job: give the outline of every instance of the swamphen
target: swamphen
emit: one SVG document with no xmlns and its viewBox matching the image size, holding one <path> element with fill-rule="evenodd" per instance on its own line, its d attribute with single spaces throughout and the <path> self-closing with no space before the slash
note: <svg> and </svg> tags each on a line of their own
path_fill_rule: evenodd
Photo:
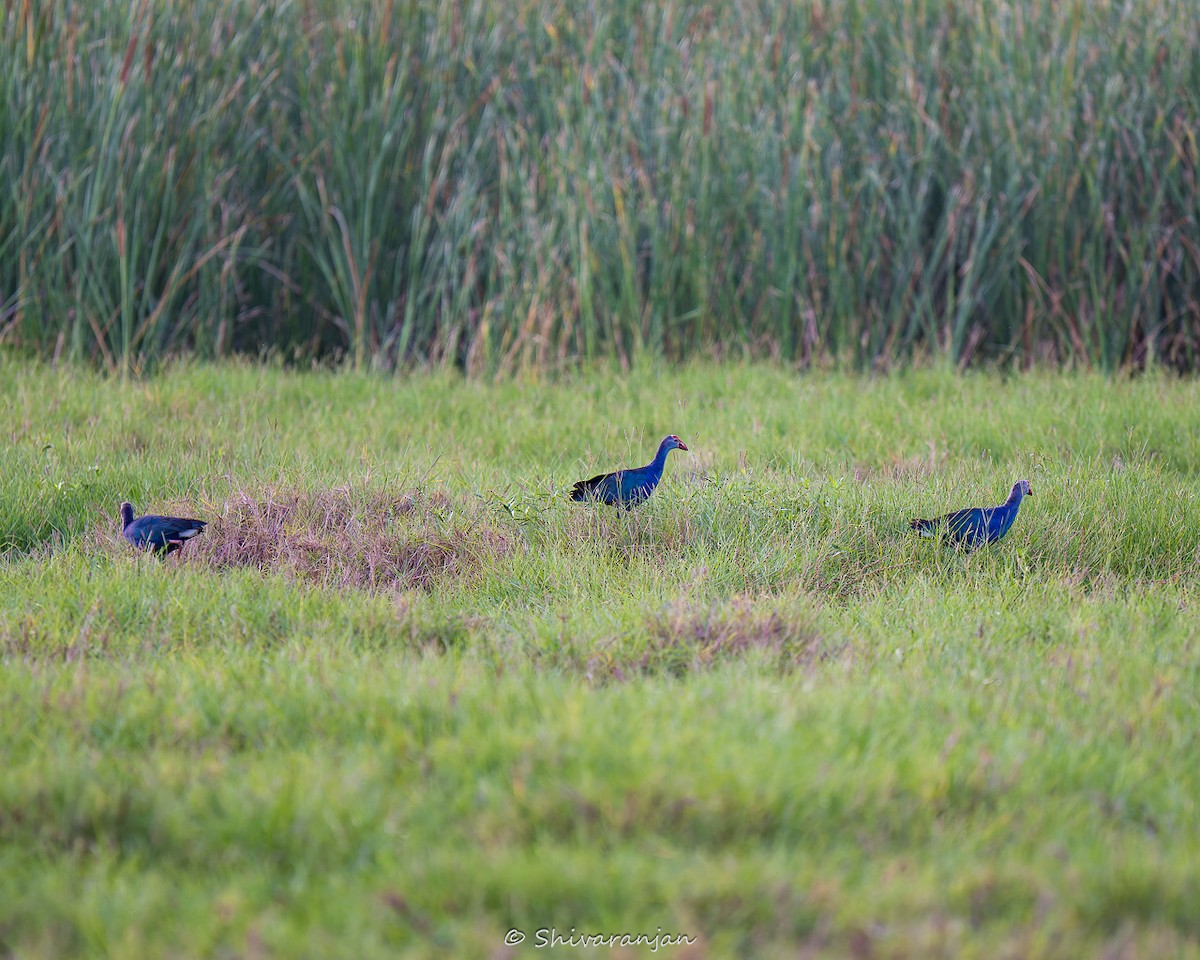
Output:
<svg viewBox="0 0 1200 960">
<path fill-rule="evenodd" d="M 182 548 L 184 542 L 203 532 L 208 522 L 194 519 L 151 515 L 143 516 L 135 520 L 133 506 L 128 501 L 120 504 L 124 537 L 135 547 L 144 550 L 168 554 Z"/>
<path fill-rule="evenodd" d="M 1016 517 L 1023 497 L 1032 494 L 1028 480 L 1020 480 L 1014 484 L 1008 498 L 1003 504 L 988 508 L 971 508 L 959 510 L 934 519 L 912 519 L 909 526 L 923 537 L 936 537 L 940 530 L 951 542 L 964 545 L 968 551 L 978 546 L 983 546 L 998 541 L 1008 532 Z"/>
<path fill-rule="evenodd" d="M 575 483 L 570 494 L 570 499 L 574 501 L 596 500 L 607 504 L 623 506 L 627 509 L 647 499 L 653 492 L 661 479 L 668 452 L 676 449 L 688 451 L 688 447 L 675 435 L 669 435 L 661 441 L 654 459 L 645 466 L 603 474 Z"/>
</svg>

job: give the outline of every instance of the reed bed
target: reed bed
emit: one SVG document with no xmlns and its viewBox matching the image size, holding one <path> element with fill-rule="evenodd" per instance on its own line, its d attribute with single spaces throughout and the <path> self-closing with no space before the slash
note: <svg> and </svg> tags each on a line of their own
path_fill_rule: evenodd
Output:
<svg viewBox="0 0 1200 960">
<path fill-rule="evenodd" d="M 933 354 L 958 362 L 1195 369 L 1200 343 L 1200 191 L 1197 186 L 1200 48 L 1193 4 L 1179 0 L 861 0 L 714 4 L 449 0 L 245 3 L 231 0 L 96 2 L 5 0 L 0 16 L 0 223 L 0 343 L 16 351 L 138 372 L 176 354 L 336 359 L 387 370 L 446 364 L 477 374 L 556 369 L 596 358 L 742 356 L 881 369 Z"/>
</svg>

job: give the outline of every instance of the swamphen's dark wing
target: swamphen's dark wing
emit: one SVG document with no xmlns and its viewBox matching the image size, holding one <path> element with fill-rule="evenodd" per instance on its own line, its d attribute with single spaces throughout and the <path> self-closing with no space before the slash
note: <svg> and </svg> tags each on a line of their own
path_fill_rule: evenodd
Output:
<svg viewBox="0 0 1200 960">
<path fill-rule="evenodd" d="M 605 502 L 611 502 L 606 500 L 604 494 L 608 492 L 608 488 L 615 487 L 615 473 L 606 473 L 595 476 L 586 480 L 579 481 L 574 484 L 570 493 L 570 499 L 574 501 L 585 501 L 589 499 L 596 499 Z"/>
</svg>

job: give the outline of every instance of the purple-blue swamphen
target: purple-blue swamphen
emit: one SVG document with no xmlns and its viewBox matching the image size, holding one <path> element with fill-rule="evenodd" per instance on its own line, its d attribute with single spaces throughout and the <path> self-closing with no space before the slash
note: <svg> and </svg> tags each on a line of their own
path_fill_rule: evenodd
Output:
<svg viewBox="0 0 1200 960">
<path fill-rule="evenodd" d="M 570 499 L 574 501 L 595 500 L 606 504 L 622 506 L 627 509 L 647 499 L 653 492 L 661 479 L 668 452 L 677 449 L 687 452 L 689 448 L 675 435 L 669 435 L 661 441 L 654 459 L 645 466 L 603 474 L 575 483 L 570 494 Z"/>
<path fill-rule="evenodd" d="M 202 533 L 207 525 L 207 521 L 166 516 L 148 515 L 135 519 L 133 507 L 129 502 L 122 502 L 121 509 L 123 536 L 134 546 L 143 550 L 166 554 L 182 549 L 184 542 Z"/>
<path fill-rule="evenodd" d="M 988 508 L 971 508 L 959 510 L 934 519 L 912 519 L 909 526 L 923 537 L 934 537 L 941 533 L 951 542 L 963 545 L 968 550 L 996 542 L 1006 534 L 1015 520 L 1023 497 L 1032 495 L 1029 481 L 1021 480 L 1014 484 L 1008 498 L 1003 504 Z"/>
</svg>

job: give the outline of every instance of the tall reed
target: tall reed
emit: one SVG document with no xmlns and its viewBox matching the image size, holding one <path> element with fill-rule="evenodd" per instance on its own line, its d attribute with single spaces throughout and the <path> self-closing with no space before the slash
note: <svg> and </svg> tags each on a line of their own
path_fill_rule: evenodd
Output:
<svg viewBox="0 0 1200 960">
<path fill-rule="evenodd" d="M 453 364 L 475 373 L 561 367 L 582 358 L 650 353 L 672 360 L 710 351 L 884 369 L 918 354 L 944 354 L 956 362 L 1065 363 L 1110 369 L 1156 361 L 1191 371 L 1200 349 L 1200 190 L 1197 186 L 1200 49 L 1194 6 L 1185 0 L 869 0 L 713 4 L 451 0 L 140 3 L 7 0 L 0 14 L 0 224 L 0 342 L 21 350 L 137 371 L 170 354 L 278 353 L 288 358 L 339 356 L 389 369 L 420 363 Z"/>
</svg>

